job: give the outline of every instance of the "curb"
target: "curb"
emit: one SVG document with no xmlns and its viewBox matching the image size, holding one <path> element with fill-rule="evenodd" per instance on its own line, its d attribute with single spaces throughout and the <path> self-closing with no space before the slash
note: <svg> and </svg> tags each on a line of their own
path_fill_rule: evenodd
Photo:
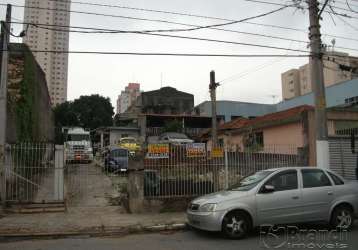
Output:
<svg viewBox="0 0 358 250">
<path fill-rule="evenodd" d="M 57 231 L 51 232 L 12 232 L 9 230 L 0 231 L 0 242 L 4 240 L 17 239 L 22 239 L 45 238 L 56 238 L 79 237 L 79 236 L 86 237 L 91 237 L 114 236 L 124 236 L 132 234 L 138 234 L 159 232 L 166 231 L 177 231 L 189 229 L 188 228 L 186 223 L 178 223 L 176 224 L 161 224 L 149 226 L 135 225 L 130 226 L 126 227 L 116 227 L 108 228 L 102 227 L 92 228 L 75 231 L 71 231 L 61 232 Z"/>
</svg>

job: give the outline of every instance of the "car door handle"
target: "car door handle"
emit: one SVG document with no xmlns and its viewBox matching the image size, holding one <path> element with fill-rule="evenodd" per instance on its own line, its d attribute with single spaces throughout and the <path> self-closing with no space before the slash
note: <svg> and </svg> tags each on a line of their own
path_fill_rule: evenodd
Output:
<svg viewBox="0 0 358 250">
<path fill-rule="evenodd" d="M 299 199 L 299 196 L 293 196 L 292 199 Z"/>
<path fill-rule="evenodd" d="M 333 195 L 333 193 L 334 192 L 330 191 L 326 194 L 331 195 Z"/>
</svg>

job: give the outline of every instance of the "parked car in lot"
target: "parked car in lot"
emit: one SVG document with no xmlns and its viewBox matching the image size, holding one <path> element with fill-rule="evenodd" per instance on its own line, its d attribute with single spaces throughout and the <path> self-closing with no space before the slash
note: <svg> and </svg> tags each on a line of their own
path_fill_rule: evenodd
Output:
<svg viewBox="0 0 358 250">
<path fill-rule="evenodd" d="M 241 182 L 227 190 L 200 197 L 192 201 L 189 205 L 187 211 L 188 222 L 192 227 L 209 231 L 222 231 L 227 237 L 239 239 L 245 237 L 252 228 L 265 224 L 272 225 L 321 221 L 326 222 L 335 228 L 350 229 L 353 225 L 354 217 L 358 215 L 358 182 L 345 180 L 340 176 L 331 171 L 313 167 L 289 167 L 291 168 L 270 169 L 261 171 L 242 179 Z"/>
<path fill-rule="evenodd" d="M 137 152 L 141 150 L 141 146 L 137 139 L 133 137 L 125 137 L 120 139 L 119 144 L 118 146 L 122 148 L 127 149 L 130 155 L 134 156 L 136 153 Z"/>
<path fill-rule="evenodd" d="M 182 145 L 188 144 L 189 143 L 193 143 L 194 141 L 188 138 L 185 134 L 172 132 L 168 132 L 161 134 L 159 138 L 159 143 L 166 143 L 177 146 Z"/>
<path fill-rule="evenodd" d="M 129 154 L 127 149 L 121 148 L 114 146 L 113 147 L 109 147 L 105 153 L 104 158 L 104 168 L 106 172 L 111 172 L 115 173 L 122 172 L 126 172 L 128 169 L 128 158 Z"/>
</svg>

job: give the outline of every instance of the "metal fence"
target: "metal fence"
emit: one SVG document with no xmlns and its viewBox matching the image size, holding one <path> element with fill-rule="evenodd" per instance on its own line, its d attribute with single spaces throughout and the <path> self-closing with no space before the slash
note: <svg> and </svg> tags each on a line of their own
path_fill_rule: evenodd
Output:
<svg viewBox="0 0 358 250">
<path fill-rule="evenodd" d="M 335 130 L 335 135 L 348 136 L 352 135 L 350 134 L 354 134 L 358 135 L 358 128 L 348 128 L 344 129 L 339 129 Z"/>
<path fill-rule="evenodd" d="M 330 165 L 330 168 L 334 171 L 341 175 L 345 178 L 351 180 L 356 179 L 355 168 L 356 170 L 358 158 L 357 153 L 353 154 L 351 148 L 351 141 L 350 136 L 333 136 L 329 138 Z M 356 138 L 356 143 L 355 148 L 358 149 L 358 138 Z"/>
<path fill-rule="evenodd" d="M 169 150 L 164 148 L 159 150 L 160 153 L 154 156 L 147 153 L 144 163 L 144 194 L 146 198 L 154 198 L 192 197 L 210 193 L 224 189 L 239 182 L 241 178 L 259 170 L 300 165 L 302 163 L 297 152 L 297 147 L 293 146 L 273 146 L 262 148 L 256 151 L 245 151 L 247 152 L 225 150 L 225 148 L 217 148 L 211 151 L 202 145 L 193 151 L 191 146 L 185 145 L 180 146 L 169 146 Z"/>
<path fill-rule="evenodd" d="M 5 165 L 6 201 L 9 203 L 43 203 L 63 201 L 63 154 L 62 147 L 57 147 L 53 144 L 45 143 L 17 143 L 17 144 L 6 145 L 5 156 Z"/>
</svg>

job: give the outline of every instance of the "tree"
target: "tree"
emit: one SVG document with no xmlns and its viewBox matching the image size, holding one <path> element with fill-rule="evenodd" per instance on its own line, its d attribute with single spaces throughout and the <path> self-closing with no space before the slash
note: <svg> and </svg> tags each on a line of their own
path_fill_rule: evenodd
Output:
<svg viewBox="0 0 358 250">
<path fill-rule="evenodd" d="M 77 114 L 74 112 L 73 107 L 73 102 L 65 102 L 63 103 L 58 105 L 53 109 L 55 118 L 55 127 L 60 128 L 64 126 L 79 126 L 80 123 Z"/>
<path fill-rule="evenodd" d="M 92 130 L 102 126 L 112 126 L 113 122 L 112 118 L 114 114 L 112 105 L 109 98 L 106 98 L 99 95 L 92 95 L 90 96 L 82 96 L 78 99 L 73 102 L 73 110 L 78 116 L 81 126 Z"/>
<path fill-rule="evenodd" d="M 180 121 L 176 120 L 173 120 L 165 122 L 164 128 L 164 132 L 178 132 L 178 133 L 182 132 L 182 123 Z"/>
<path fill-rule="evenodd" d="M 72 102 L 66 102 L 55 107 L 54 109 L 55 117 L 55 121 L 56 127 L 71 126 L 80 126 L 84 128 L 92 130 L 102 126 L 112 126 L 113 122 L 112 117 L 114 115 L 113 108 L 111 104 L 110 99 L 96 94 L 96 95 L 85 96 L 81 96 L 77 99 Z"/>
</svg>

